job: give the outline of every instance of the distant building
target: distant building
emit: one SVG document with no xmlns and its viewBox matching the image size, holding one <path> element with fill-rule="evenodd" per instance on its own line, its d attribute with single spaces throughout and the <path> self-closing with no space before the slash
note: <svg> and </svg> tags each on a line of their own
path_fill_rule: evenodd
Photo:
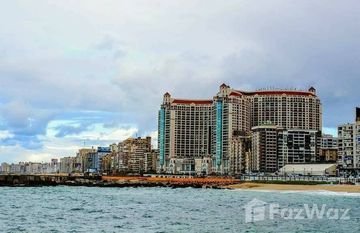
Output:
<svg viewBox="0 0 360 233">
<path fill-rule="evenodd" d="M 81 173 L 83 173 L 88 172 L 90 168 L 92 165 L 91 153 L 96 153 L 96 149 L 92 148 L 82 148 L 81 150 L 80 148 L 76 155 L 78 163 L 80 163 L 80 169 L 79 169 Z"/>
<path fill-rule="evenodd" d="M 60 173 L 70 173 L 74 172 L 75 168 L 76 158 L 74 157 L 62 157 L 64 158 L 60 158 Z"/>
<path fill-rule="evenodd" d="M 321 149 L 336 149 L 338 148 L 337 141 L 337 137 L 332 136 L 334 135 L 325 134 L 323 136 L 322 134 L 321 143 Z"/>
<path fill-rule="evenodd" d="M 50 163 L 42 162 L 44 163 L 28 162 L 20 162 L 16 164 L 12 163 L 12 164 L 3 163 L 0 167 L 0 173 L 21 174 L 49 174 L 58 173 L 60 168 L 59 164 L 57 159 L 52 159 Z"/>
<path fill-rule="evenodd" d="M 153 168 L 153 156 L 151 148 L 151 137 L 142 138 L 138 137 L 139 138 L 131 138 L 127 139 L 119 144 L 119 153 L 121 162 L 120 164 L 122 172 L 143 173 L 150 172 Z"/>
<path fill-rule="evenodd" d="M 3 174 L 7 174 L 11 172 L 11 168 L 9 164 L 7 163 L 2 163 L 0 167 L 0 173 Z"/>
<path fill-rule="evenodd" d="M 338 150 L 337 148 L 333 148 L 323 149 L 321 147 L 319 155 L 320 161 L 321 162 L 329 162 L 336 163 L 338 160 Z"/>
<path fill-rule="evenodd" d="M 355 123 L 351 123 L 343 124 L 338 126 L 338 162 L 341 169 L 351 169 L 358 174 L 360 170 L 360 108 L 356 108 L 356 119 Z"/>
<path fill-rule="evenodd" d="M 329 162 L 336 163 L 338 160 L 338 139 L 332 135 L 324 134 L 326 135 L 322 135 L 320 153 L 319 151 L 319 156 L 320 162 Z"/>
<path fill-rule="evenodd" d="M 113 160 L 114 154 L 110 153 L 111 154 L 108 154 L 102 157 L 101 164 L 101 171 L 104 173 L 111 174 L 113 171 Z"/>
<path fill-rule="evenodd" d="M 46 172 L 50 174 L 51 173 L 58 173 L 60 168 L 59 161 L 58 159 L 51 159 L 50 166 L 49 165 L 49 170 Z"/>
<path fill-rule="evenodd" d="M 156 173 L 157 169 L 158 151 L 157 149 L 152 149 L 150 152 L 146 152 L 144 156 L 144 170 L 145 172 L 149 172 Z"/>
<path fill-rule="evenodd" d="M 118 151 L 118 145 L 115 143 L 114 143 L 110 145 L 110 151 L 113 153 L 117 153 Z"/>
</svg>

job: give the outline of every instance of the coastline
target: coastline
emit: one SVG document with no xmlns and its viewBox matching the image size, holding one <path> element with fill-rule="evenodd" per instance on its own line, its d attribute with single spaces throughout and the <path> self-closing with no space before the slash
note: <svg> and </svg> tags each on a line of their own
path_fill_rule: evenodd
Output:
<svg viewBox="0 0 360 233">
<path fill-rule="evenodd" d="M 17 187 L 42 186 L 55 186 L 59 185 L 74 186 L 103 187 L 160 187 L 183 188 L 204 188 L 221 189 L 244 190 L 267 191 L 323 191 L 349 193 L 360 193 L 360 185 L 336 185 L 307 183 L 309 184 L 297 183 L 288 184 L 284 183 L 272 183 L 246 182 L 231 178 L 212 177 L 202 178 L 177 178 L 155 177 L 125 176 L 108 176 L 88 177 L 66 176 L 59 174 L 57 175 L 0 175 L 0 186 L 13 186 Z"/>
<path fill-rule="evenodd" d="M 272 184 L 256 183 L 247 182 L 243 183 L 230 185 L 225 186 L 224 188 L 232 189 L 237 190 L 235 189 L 244 190 L 252 190 L 273 191 L 324 191 L 337 192 L 356 193 L 360 193 L 360 185 L 309 185 L 287 184 Z"/>
<path fill-rule="evenodd" d="M 220 178 L 216 177 L 210 178 L 171 178 L 131 176 L 97 176 L 93 177 L 89 176 L 75 176 L 53 175 L 0 175 L 0 186 L 26 187 L 43 186 L 55 186 L 59 185 L 76 186 L 101 187 L 159 187 L 184 188 L 205 188 L 222 189 L 227 185 L 239 183 L 241 181 L 230 178 Z"/>
</svg>

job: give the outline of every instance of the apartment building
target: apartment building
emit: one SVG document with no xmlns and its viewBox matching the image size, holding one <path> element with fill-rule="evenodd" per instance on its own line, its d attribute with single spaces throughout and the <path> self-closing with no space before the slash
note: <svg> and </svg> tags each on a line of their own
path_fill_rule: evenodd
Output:
<svg viewBox="0 0 360 233">
<path fill-rule="evenodd" d="M 356 108 L 356 122 L 352 123 L 343 124 L 338 126 L 338 162 L 339 166 L 343 169 L 351 169 L 356 170 L 358 173 L 360 169 L 360 108 Z"/>
</svg>

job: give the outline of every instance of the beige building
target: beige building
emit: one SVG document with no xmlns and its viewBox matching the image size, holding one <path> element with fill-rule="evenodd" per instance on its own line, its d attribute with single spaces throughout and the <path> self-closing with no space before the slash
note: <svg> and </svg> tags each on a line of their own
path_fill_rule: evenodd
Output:
<svg viewBox="0 0 360 233">
<path fill-rule="evenodd" d="M 89 168 L 90 167 L 89 158 L 91 153 L 96 153 L 96 149 L 92 148 L 83 148 L 78 150 L 76 157 L 77 163 L 80 163 L 80 167 L 79 171 L 82 173 L 86 172 Z"/>
<path fill-rule="evenodd" d="M 339 149 L 335 148 L 330 149 L 332 148 L 325 149 L 327 148 L 321 148 L 320 150 L 319 159 L 320 157 L 320 162 L 337 162 L 338 160 L 338 150 Z"/>
<path fill-rule="evenodd" d="M 163 103 L 159 112 L 159 170 L 163 172 L 174 173 L 187 173 L 195 171 L 195 164 L 194 159 L 197 158 L 208 157 L 211 153 L 211 144 L 213 100 L 191 100 L 175 99 L 171 98 L 170 93 L 165 93 Z"/>
<path fill-rule="evenodd" d="M 119 153 L 121 156 L 122 163 L 121 165 L 125 172 L 142 173 L 150 171 L 153 167 L 152 163 L 153 159 L 152 157 L 151 142 L 151 137 L 142 138 L 138 137 L 139 138 L 131 138 L 127 139 L 119 144 Z"/>
<path fill-rule="evenodd" d="M 248 166 L 250 169 L 250 171 L 257 172 L 276 172 L 278 169 L 278 140 L 277 142 L 278 132 L 283 129 L 273 125 L 266 125 L 262 126 L 257 126 L 252 128 L 252 146 L 250 163 Z"/>
<path fill-rule="evenodd" d="M 195 173 L 195 160 L 210 156 L 212 158 L 211 171 L 220 174 L 234 174 L 243 173 L 246 169 L 246 158 L 249 153 L 249 143 L 244 139 L 251 134 L 251 128 L 269 123 L 286 129 L 309 130 L 315 130 L 320 131 L 322 127 L 321 115 L 322 116 L 320 99 L 316 95 L 316 90 L 311 87 L 308 91 L 288 90 L 262 90 L 251 92 L 236 90 L 222 83 L 217 94 L 211 99 L 204 100 L 182 99 L 173 99 L 169 93 L 165 93 L 159 113 L 159 163 L 162 172 L 175 173 Z"/>
</svg>

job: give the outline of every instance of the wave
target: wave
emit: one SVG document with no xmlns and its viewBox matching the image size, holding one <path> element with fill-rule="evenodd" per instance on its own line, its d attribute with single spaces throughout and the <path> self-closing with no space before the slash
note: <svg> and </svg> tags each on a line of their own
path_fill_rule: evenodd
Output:
<svg viewBox="0 0 360 233">
<path fill-rule="evenodd" d="M 314 195 L 333 196 L 341 196 L 356 197 L 360 197 L 360 193 L 343 192 L 339 192 L 323 190 L 280 190 L 262 189 L 263 190 L 257 189 L 258 190 L 252 189 L 232 189 L 228 191 L 230 191 L 253 192 L 273 193 L 288 194 L 299 194 Z"/>
</svg>

